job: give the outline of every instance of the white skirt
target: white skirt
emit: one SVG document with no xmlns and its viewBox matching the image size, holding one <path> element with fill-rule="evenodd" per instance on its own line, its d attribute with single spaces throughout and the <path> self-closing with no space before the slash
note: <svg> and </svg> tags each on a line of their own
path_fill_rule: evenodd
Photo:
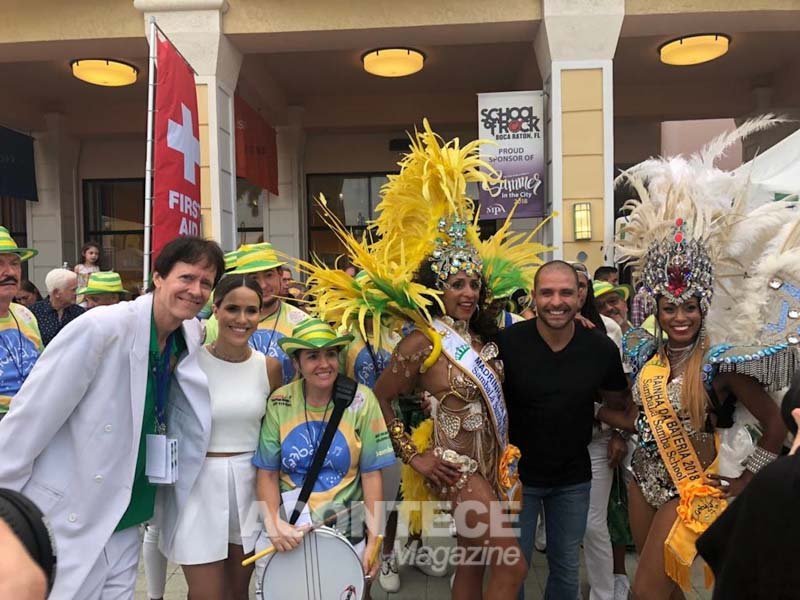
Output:
<svg viewBox="0 0 800 600">
<path fill-rule="evenodd" d="M 227 559 L 229 544 L 242 545 L 246 555 L 253 551 L 256 539 L 262 528 L 255 491 L 256 469 L 251 463 L 253 452 L 227 457 L 206 457 L 203 465 L 179 518 L 172 553 L 168 558 L 173 562 L 184 565 L 203 564 Z"/>
</svg>

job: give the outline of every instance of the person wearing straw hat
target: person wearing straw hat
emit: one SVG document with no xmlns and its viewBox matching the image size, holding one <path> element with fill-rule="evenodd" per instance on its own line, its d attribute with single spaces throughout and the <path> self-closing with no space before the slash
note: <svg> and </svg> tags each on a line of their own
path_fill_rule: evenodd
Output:
<svg viewBox="0 0 800 600">
<path fill-rule="evenodd" d="M 77 290 L 77 295 L 84 296 L 87 310 L 99 306 L 113 305 L 119 303 L 123 294 L 127 293 L 122 284 L 121 278 L 118 273 L 111 271 L 105 272 L 90 273 L 86 286 Z"/>
<path fill-rule="evenodd" d="M 43 348 L 41 337 L 36 319 L 28 309 L 12 301 L 19 292 L 21 277 L 21 264 L 39 253 L 33 248 L 19 248 L 5 227 L 0 226 L 0 363 L 3 367 L 0 371 L 0 420 L 6 415 L 11 401 L 26 379 Z"/>
<path fill-rule="evenodd" d="M 286 352 L 278 344 L 279 340 L 290 334 L 295 326 L 309 318 L 308 314 L 284 301 L 280 297 L 282 286 L 282 268 L 286 261 L 281 260 L 270 243 L 264 242 L 256 244 L 243 245 L 234 253 L 229 254 L 229 262 L 233 262 L 233 269 L 227 270 L 228 274 L 249 275 L 256 279 L 262 289 L 263 299 L 260 322 L 257 330 L 251 338 L 250 345 L 267 356 L 275 358 L 281 363 L 284 383 L 290 382 L 296 376 L 293 362 Z M 206 343 L 211 343 L 216 339 L 218 328 L 216 321 L 212 316 L 206 324 Z"/>
<path fill-rule="evenodd" d="M 279 552 L 294 549 L 299 543 L 303 534 L 280 515 L 281 495 L 289 506 L 295 505 L 289 498 L 301 488 L 331 414 L 334 385 L 340 370 L 340 351 L 352 341 L 352 334 L 337 335 L 331 326 L 317 318 L 310 318 L 294 328 L 291 336 L 281 338 L 278 343 L 294 362 L 300 378 L 276 390 L 270 397 L 253 463 L 257 468 L 257 497 L 266 504 L 265 524 L 271 543 Z M 378 506 L 383 497 L 382 469 L 394 464 L 395 457 L 377 399 L 368 387 L 359 384 L 352 402 L 343 415 L 307 504 L 310 519 L 314 524 L 363 499 L 367 513 L 366 541 L 350 537 L 361 557 L 365 574 L 376 575 L 380 560 L 369 564 L 377 549 Z M 351 536 L 357 536 L 359 531 L 351 531 Z"/>
<path fill-rule="evenodd" d="M 593 281 L 593 288 L 596 306 L 601 315 L 612 319 L 621 327 L 623 335 L 633 326 L 628 319 L 628 310 L 627 303 L 630 293 L 630 289 L 624 285 L 617 285 L 610 282 L 599 280 Z"/>
</svg>

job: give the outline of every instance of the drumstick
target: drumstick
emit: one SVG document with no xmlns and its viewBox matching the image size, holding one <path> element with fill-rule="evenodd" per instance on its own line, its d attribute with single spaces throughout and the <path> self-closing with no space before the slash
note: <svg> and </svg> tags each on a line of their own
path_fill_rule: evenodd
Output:
<svg viewBox="0 0 800 600">
<path fill-rule="evenodd" d="M 358 506 L 363 506 L 363 503 L 359 503 L 344 509 L 328 517 L 321 522 L 317 524 L 312 525 L 303 531 L 303 535 L 309 532 L 313 531 L 334 521 L 356 508 Z M 275 545 L 270 547 L 242 561 L 242 566 L 245 567 L 270 554 L 276 551 Z"/>
<path fill-rule="evenodd" d="M 371 569 L 377 558 L 380 551 L 384 536 L 379 534 L 376 538 L 376 544 L 371 556 L 369 558 L 368 567 Z"/>
</svg>

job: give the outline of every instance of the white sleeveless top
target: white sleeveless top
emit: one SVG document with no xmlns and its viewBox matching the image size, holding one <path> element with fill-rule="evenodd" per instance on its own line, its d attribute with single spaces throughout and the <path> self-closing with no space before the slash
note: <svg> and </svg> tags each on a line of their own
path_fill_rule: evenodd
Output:
<svg viewBox="0 0 800 600">
<path fill-rule="evenodd" d="M 262 419 L 265 413 L 270 389 L 266 366 L 265 354 L 254 350 L 246 361 L 239 363 L 228 362 L 214 357 L 204 345 L 199 353 L 199 364 L 207 376 L 211 401 L 212 427 L 208 452 L 251 452 L 257 449 Z"/>
</svg>

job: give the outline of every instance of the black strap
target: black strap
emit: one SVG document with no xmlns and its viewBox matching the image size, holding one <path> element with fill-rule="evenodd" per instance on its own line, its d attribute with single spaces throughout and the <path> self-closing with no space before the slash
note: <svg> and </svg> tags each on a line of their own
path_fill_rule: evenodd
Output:
<svg viewBox="0 0 800 600">
<path fill-rule="evenodd" d="M 344 411 L 349 407 L 353 400 L 357 389 L 357 383 L 343 374 L 339 374 L 334 384 L 333 393 L 333 410 L 319 445 L 316 451 L 310 468 L 306 476 L 300 493 L 288 523 L 293 525 L 299 517 L 309 498 L 323 464 Z"/>
</svg>

